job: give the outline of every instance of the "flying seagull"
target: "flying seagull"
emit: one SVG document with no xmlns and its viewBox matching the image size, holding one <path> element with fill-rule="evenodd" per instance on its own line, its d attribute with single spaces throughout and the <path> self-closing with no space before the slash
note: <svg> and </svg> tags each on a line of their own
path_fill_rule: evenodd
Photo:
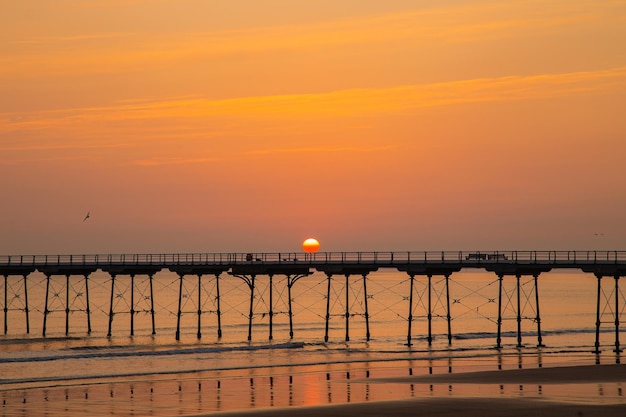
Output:
<svg viewBox="0 0 626 417">
<path fill-rule="evenodd" d="M 90 218 L 90 212 L 88 212 L 85 217 L 84 216 L 83 222 Z"/>
</svg>

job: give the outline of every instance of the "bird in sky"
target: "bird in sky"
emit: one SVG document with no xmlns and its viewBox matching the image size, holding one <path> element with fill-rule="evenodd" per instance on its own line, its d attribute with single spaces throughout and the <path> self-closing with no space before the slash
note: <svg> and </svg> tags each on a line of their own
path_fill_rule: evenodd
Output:
<svg viewBox="0 0 626 417">
<path fill-rule="evenodd" d="M 84 222 L 88 219 L 90 218 L 90 212 L 88 212 L 84 218 L 83 221 Z"/>
</svg>

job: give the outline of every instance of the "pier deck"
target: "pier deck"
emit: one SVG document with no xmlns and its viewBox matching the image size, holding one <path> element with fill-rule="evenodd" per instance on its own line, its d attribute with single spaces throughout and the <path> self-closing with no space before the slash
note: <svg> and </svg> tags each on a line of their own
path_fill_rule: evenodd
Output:
<svg viewBox="0 0 626 417">
<path fill-rule="evenodd" d="M 327 276 L 325 324 L 324 340 L 328 341 L 329 318 L 338 314 L 331 312 L 331 296 L 342 293 L 345 310 L 338 315 L 345 317 L 345 341 L 351 340 L 349 331 L 351 317 L 357 314 L 365 318 L 366 340 L 370 340 L 367 282 L 369 273 L 382 269 L 394 269 L 408 274 L 410 285 L 407 289 L 408 313 L 407 346 L 412 344 L 412 329 L 416 277 L 428 278 L 425 292 L 417 295 L 420 300 L 427 300 L 428 344 L 432 342 L 431 322 L 433 318 L 433 276 L 444 276 L 445 289 L 440 289 L 439 294 L 445 294 L 445 300 L 436 300 L 447 306 L 445 317 L 448 323 L 448 342 L 452 344 L 449 281 L 451 275 L 464 269 L 484 269 L 498 276 L 498 302 L 496 347 L 501 348 L 501 330 L 503 319 L 503 297 L 504 277 L 516 277 L 515 287 L 509 291 L 504 288 L 509 305 L 511 294 L 515 295 L 518 346 L 522 346 L 522 320 L 527 319 L 536 323 L 538 346 L 542 346 L 541 320 L 539 309 L 538 276 L 554 269 L 578 269 L 597 277 L 596 352 L 600 349 L 599 337 L 603 314 L 607 311 L 612 312 L 611 324 L 615 326 L 615 350 L 620 351 L 620 320 L 626 301 L 619 287 L 619 279 L 626 275 L 626 251 L 428 251 L 422 252 L 374 251 L 370 252 L 325 252 L 311 253 L 297 252 L 263 253 L 248 252 L 236 253 L 30 255 L 0 255 L 0 275 L 4 276 L 4 334 L 8 333 L 8 313 L 15 310 L 8 300 L 10 276 L 18 276 L 22 283 L 12 297 L 25 301 L 22 310 L 26 320 L 26 333 L 30 332 L 29 304 L 28 300 L 29 276 L 36 271 L 45 275 L 45 305 L 35 309 L 43 313 L 43 336 L 45 337 L 48 314 L 55 312 L 49 305 L 51 281 L 55 275 L 63 288 L 52 293 L 56 300 L 65 294 L 64 307 L 66 336 L 70 330 L 70 313 L 80 311 L 86 312 L 89 334 L 91 330 L 89 287 L 89 276 L 99 270 L 110 275 L 110 300 L 107 335 L 111 336 L 113 319 L 115 315 L 114 298 L 126 297 L 115 285 L 121 279 L 130 279 L 125 291 L 129 291 L 130 335 L 134 335 L 136 275 L 148 276 L 150 292 L 142 297 L 150 302 L 149 312 L 152 320 L 152 334 L 156 334 L 153 276 L 164 269 L 175 273 L 179 279 L 176 339 L 180 339 L 183 305 L 185 276 L 197 276 L 192 284 L 197 295 L 197 337 L 201 339 L 203 314 L 216 313 L 218 337 L 222 335 L 220 300 L 220 276 L 225 273 L 233 279 L 240 279 L 249 290 L 248 341 L 252 338 L 252 325 L 255 314 L 255 298 L 259 279 L 266 277 L 269 294 L 268 311 L 261 314 L 269 316 L 269 338 L 272 339 L 274 309 L 273 300 L 274 286 L 281 285 L 277 293 L 287 292 L 290 335 L 293 339 L 292 286 L 299 280 L 318 271 Z M 214 283 L 216 310 L 211 312 L 205 308 L 200 294 L 208 281 Z M 83 280 L 85 308 L 75 307 L 76 297 L 70 297 L 70 288 L 75 280 Z M 362 293 L 363 314 L 350 311 L 350 294 L 356 291 Z M 602 282 L 605 277 L 613 278 L 609 297 L 603 296 Z M 522 316 L 523 305 L 532 305 L 535 311 L 532 317 Z M 287 276 L 279 285 L 271 279 L 276 275 Z M 533 286 L 530 292 L 521 290 L 521 286 L 529 283 Z M 331 291 L 331 285 L 344 287 L 339 291 Z M 528 281 L 521 284 L 522 277 Z"/>
</svg>

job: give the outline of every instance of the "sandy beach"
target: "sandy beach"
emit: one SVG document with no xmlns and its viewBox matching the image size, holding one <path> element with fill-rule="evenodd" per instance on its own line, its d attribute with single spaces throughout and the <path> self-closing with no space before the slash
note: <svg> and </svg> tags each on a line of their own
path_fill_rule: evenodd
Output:
<svg viewBox="0 0 626 417">
<path fill-rule="evenodd" d="M 570 387 L 591 384 L 609 385 L 615 383 L 621 396 L 621 383 L 626 383 L 626 368 L 622 365 L 571 366 L 548 368 L 526 369 L 418 376 L 397 378 L 383 378 L 376 380 L 367 380 L 371 384 L 472 384 L 476 387 L 483 385 L 498 384 L 534 384 L 559 386 L 563 395 L 559 400 L 548 397 L 531 396 L 526 398 L 457 396 L 353 403 L 332 405 L 266 409 L 209 414 L 213 416 L 289 416 L 297 414 L 301 417 L 316 416 L 420 416 L 505 416 L 509 417 L 522 416 L 546 416 L 555 417 L 566 416 L 609 417 L 626 415 L 626 401 L 622 399 L 616 401 L 600 397 L 580 399 Z"/>
<path fill-rule="evenodd" d="M 418 416 L 461 416 L 470 417 L 474 416 L 491 417 L 502 416 L 513 417 L 532 416 L 541 417 L 545 416 L 556 417 L 621 417 L 626 414 L 626 404 L 612 405 L 567 404 L 537 400 L 486 399 L 436 398 L 434 399 L 398 401 L 352 404 L 317 407 L 302 407 L 295 409 L 277 409 L 241 412 L 211 414 L 211 416 L 285 416 L 292 416 L 296 414 L 300 417 L 324 416 L 328 417 L 339 416 L 395 416 L 399 417 Z"/>
<path fill-rule="evenodd" d="M 378 379 L 382 383 L 386 382 L 427 383 L 436 384 L 440 383 L 469 384 L 578 384 L 595 383 L 626 382 L 626 366 L 619 364 L 572 366 L 564 366 L 544 368 L 514 369 L 495 371 L 489 371 L 448 374 L 424 375 L 409 377 Z"/>
</svg>

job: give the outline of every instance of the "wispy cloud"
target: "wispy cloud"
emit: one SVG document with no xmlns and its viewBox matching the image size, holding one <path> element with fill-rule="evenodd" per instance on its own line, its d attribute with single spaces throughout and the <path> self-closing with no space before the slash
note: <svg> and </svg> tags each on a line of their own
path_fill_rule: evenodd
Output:
<svg viewBox="0 0 626 417">
<path fill-rule="evenodd" d="M 89 42 L 125 38 L 129 38 L 133 36 L 133 34 L 128 32 L 120 33 L 122 32 L 103 32 L 105 33 L 81 34 L 62 36 L 44 36 L 22 39 L 13 41 L 9 43 L 21 45 L 44 45 L 70 43 Z"/>
<path fill-rule="evenodd" d="M 88 159 L 84 156 L 71 156 L 63 155 L 45 156 L 41 157 L 29 155 L 28 157 L 22 158 L 0 158 L 0 166 L 6 166 L 10 167 L 23 165 L 28 164 L 41 163 L 52 162 L 56 163 L 63 162 L 71 162 Z"/>
<path fill-rule="evenodd" d="M 38 142 L 40 143 L 22 144 L 0 145 L 0 151 L 7 152 L 23 152 L 46 151 L 83 150 L 112 149 L 129 147 L 129 143 L 110 143 L 76 142 L 58 143 Z"/>
<path fill-rule="evenodd" d="M 219 158 L 213 158 L 209 157 L 205 158 L 186 158 L 181 157 L 177 158 L 157 158 L 145 159 L 137 160 L 133 161 L 133 164 L 146 167 L 152 167 L 172 165 L 178 165 L 199 164 L 210 163 L 219 161 Z"/>
<path fill-rule="evenodd" d="M 287 148 L 258 149 L 247 151 L 244 154 L 255 155 L 281 154 L 290 153 L 320 153 L 343 152 L 379 152 L 391 150 L 396 148 L 396 146 L 340 146 L 332 147 L 327 146 L 325 147 L 309 147 Z"/>
<path fill-rule="evenodd" d="M 165 130 L 175 135 L 176 131 L 201 137 L 211 137 L 213 129 L 220 131 L 226 129 L 245 130 L 242 120 L 265 122 L 281 120 L 287 123 L 300 119 L 336 118 L 400 112 L 418 108 L 468 103 L 536 99 L 617 91 L 626 89 L 626 66 L 606 70 L 524 76 L 513 76 L 452 81 L 448 82 L 379 88 L 347 89 L 323 93 L 257 96 L 218 100 L 199 98 L 167 99 L 150 102 L 125 103 L 110 106 L 66 109 L 28 113 L 0 113 L 0 134 L 29 131 L 41 131 L 55 129 L 71 131 L 97 127 L 106 133 L 113 129 L 126 129 L 126 133 L 132 132 L 133 122 L 144 132 L 153 130 L 147 120 L 157 124 L 154 131 Z"/>
<path fill-rule="evenodd" d="M 172 65 L 178 63 L 245 54 L 264 54 L 271 51 L 295 50 L 299 51 L 349 45 L 381 46 L 386 44 L 429 45 L 436 43 L 464 43 L 487 39 L 507 39 L 513 37 L 537 36 L 545 31 L 591 20 L 607 22 L 624 20 L 625 9 L 622 2 L 603 1 L 600 9 L 595 1 L 572 2 L 563 0 L 542 1 L 537 0 L 506 2 L 477 2 L 467 5 L 451 5 L 325 21 L 294 25 L 259 26 L 254 28 L 205 31 L 191 31 L 183 33 L 91 33 L 15 40 L 19 43 L 42 44 L 42 48 L 29 53 L 18 50 L 3 57 L 0 75 L 16 77 L 125 72 Z M 44 48 L 50 43 L 84 42 L 89 40 L 108 41 L 97 49 L 85 44 L 84 49 Z"/>
</svg>

